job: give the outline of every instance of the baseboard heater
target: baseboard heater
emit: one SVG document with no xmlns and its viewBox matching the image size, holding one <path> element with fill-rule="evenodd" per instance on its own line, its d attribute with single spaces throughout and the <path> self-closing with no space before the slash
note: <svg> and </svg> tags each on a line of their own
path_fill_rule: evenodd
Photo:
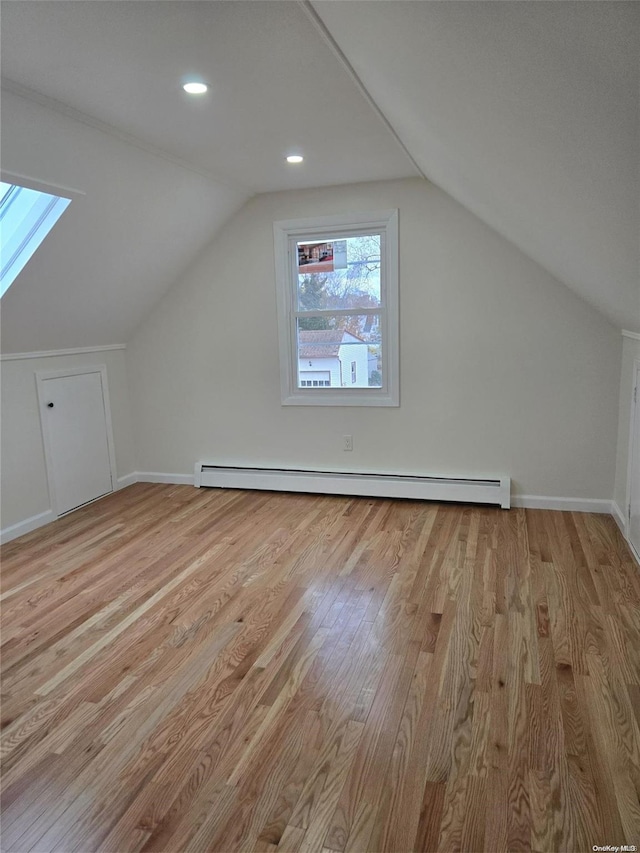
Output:
<svg viewBox="0 0 640 853">
<path fill-rule="evenodd" d="M 401 498 L 468 503 L 480 503 L 495 504 L 505 509 L 510 508 L 510 478 L 479 479 L 419 476 L 384 473 L 337 472 L 314 470 L 303 470 L 222 466 L 200 462 L 195 465 L 194 486 L 207 487 L 298 492 L 377 497 Z"/>
</svg>

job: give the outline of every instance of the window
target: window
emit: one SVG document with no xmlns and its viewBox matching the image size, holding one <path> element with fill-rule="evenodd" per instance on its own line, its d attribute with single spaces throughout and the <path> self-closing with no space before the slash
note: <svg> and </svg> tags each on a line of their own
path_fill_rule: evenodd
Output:
<svg viewBox="0 0 640 853">
<path fill-rule="evenodd" d="M 70 203 L 71 199 L 12 184 L 1 182 L 0 187 L 0 297 L 4 294 L 32 256 Z"/>
<path fill-rule="evenodd" d="M 282 404 L 287 405 L 336 405 L 399 406 L 398 312 L 398 212 L 391 210 L 368 213 L 279 222 L 274 223 L 280 350 Z"/>
</svg>

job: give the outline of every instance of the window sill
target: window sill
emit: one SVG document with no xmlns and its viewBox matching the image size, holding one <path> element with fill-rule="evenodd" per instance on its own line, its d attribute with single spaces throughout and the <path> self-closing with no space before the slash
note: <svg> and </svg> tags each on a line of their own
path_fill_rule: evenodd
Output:
<svg viewBox="0 0 640 853">
<path fill-rule="evenodd" d="M 310 393 L 299 392 L 290 394 L 282 399 L 282 406 L 332 406 L 337 407 L 341 406 L 360 407 L 400 407 L 399 399 L 387 393 L 375 394 L 370 392 L 359 394 L 350 389 L 344 393 L 336 393 L 326 394 L 317 390 Z"/>
</svg>

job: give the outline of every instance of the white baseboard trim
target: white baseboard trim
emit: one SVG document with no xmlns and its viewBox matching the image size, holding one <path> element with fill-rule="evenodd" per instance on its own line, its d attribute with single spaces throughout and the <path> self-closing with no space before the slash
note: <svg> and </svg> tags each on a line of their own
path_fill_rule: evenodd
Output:
<svg viewBox="0 0 640 853">
<path fill-rule="evenodd" d="M 525 495 L 513 495 L 511 501 L 512 507 L 580 512 L 612 514 L 612 500 L 598 499 L 587 499 L 547 496 Z"/>
<path fill-rule="evenodd" d="M 625 537 L 626 537 L 626 524 L 623 512 L 617 502 L 613 501 L 611 503 L 611 513 L 618 526 Z"/>
<path fill-rule="evenodd" d="M 116 490 L 119 490 L 125 488 L 138 482 L 138 476 L 139 476 L 137 472 L 133 472 L 129 474 L 118 478 L 116 484 Z"/>
<path fill-rule="evenodd" d="M 50 508 L 49 510 L 26 519 L 23 521 L 9 526 L 0 531 L 0 542 L 4 544 L 10 541 L 28 533 L 55 520 L 56 516 Z"/>
<path fill-rule="evenodd" d="M 184 485 L 194 485 L 194 479 L 192 475 L 187 475 L 170 473 L 152 472 L 140 472 L 136 471 L 117 479 L 117 490 L 121 489 L 139 482 Z"/>
<path fill-rule="evenodd" d="M 183 485 L 194 485 L 194 479 L 193 475 L 189 475 L 170 473 L 146 472 L 136 472 L 137 482 L 156 483 Z"/>
</svg>

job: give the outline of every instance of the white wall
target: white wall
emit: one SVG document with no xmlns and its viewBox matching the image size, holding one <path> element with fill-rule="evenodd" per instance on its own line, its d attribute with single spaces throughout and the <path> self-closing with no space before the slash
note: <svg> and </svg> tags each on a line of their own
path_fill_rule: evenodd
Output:
<svg viewBox="0 0 640 853">
<path fill-rule="evenodd" d="M 2 171 L 85 193 L 76 197 L 2 299 L 2 352 L 16 352 L 114 344 L 127 341 L 133 330 L 196 254 L 207 244 L 215 230 L 244 203 L 249 193 L 237 191 L 63 113 L 2 89 Z"/>
<path fill-rule="evenodd" d="M 624 336 L 623 343 L 619 390 L 619 410 L 616 467 L 614 493 L 613 499 L 619 512 L 626 520 L 627 516 L 629 449 L 629 436 L 634 373 L 634 361 L 640 359 L 640 340 Z"/>
<path fill-rule="evenodd" d="M 121 350 L 111 351 L 31 359 L 4 361 L 0 362 L 2 415 L 1 454 L 2 458 L 1 525 L 4 529 L 46 512 L 50 509 L 43 443 L 35 377 L 36 371 L 105 364 L 107 369 L 116 459 L 117 474 L 119 478 L 135 471 L 133 439 L 130 416 L 128 385 L 126 375 L 125 352 Z"/>
<path fill-rule="evenodd" d="M 441 191 L 423 181 L 410 179 L 259 196 L 248 202 L 159 303 L 130 341 L 128 352 L 138 470 L 190 474 L 197 459 L 227 463 L 441 474 L 510 474 L 515 493 L 610 500 L 614 485 L 621 341 L 619 333 L 600 314 Z M 399 408 L 281 407 L 280 400 L 272 221 L 390 207 L 400 208 L 401 404 Z M 354 451 L 346 455 L 341 449 L 343 434 L 354 435 Z M 227 357 L 239 335 L 245 343 L 231 363 Z"/>
</svg>

